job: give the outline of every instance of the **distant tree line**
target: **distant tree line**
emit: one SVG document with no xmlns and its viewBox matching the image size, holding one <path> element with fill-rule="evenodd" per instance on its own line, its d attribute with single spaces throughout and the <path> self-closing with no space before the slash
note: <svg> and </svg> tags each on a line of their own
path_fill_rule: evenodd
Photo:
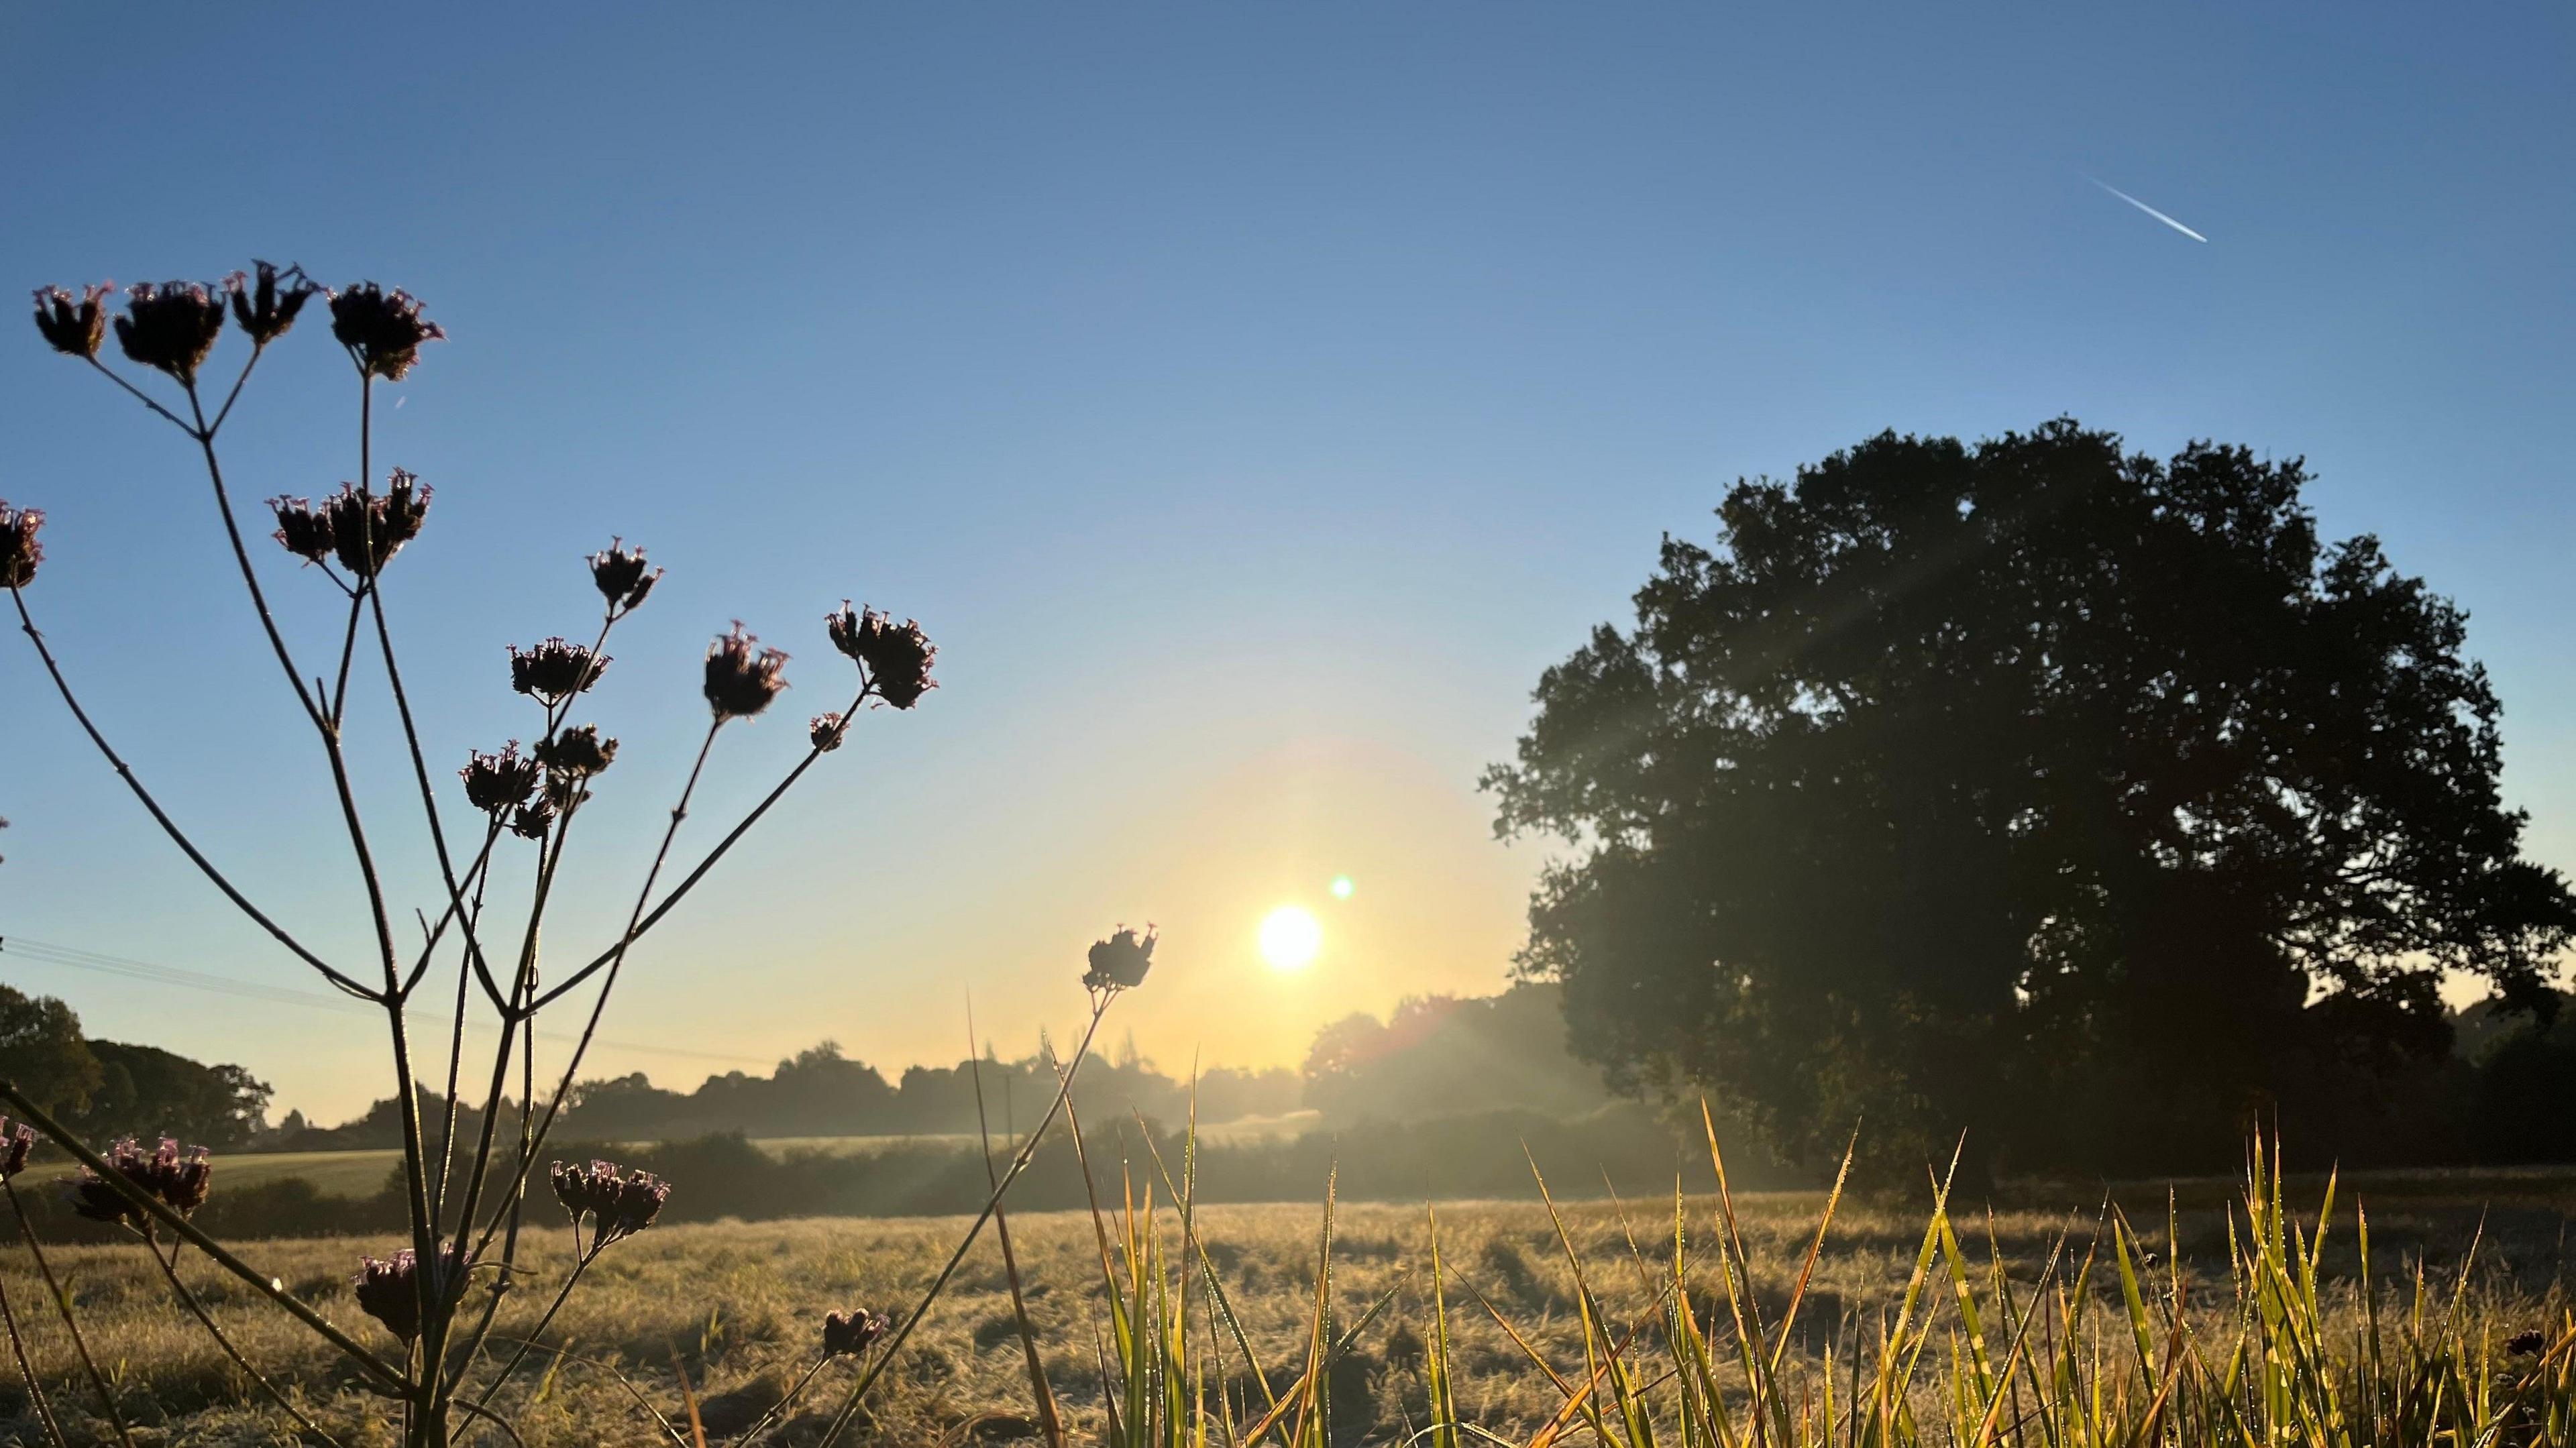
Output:
<svg viewBox="0 0 2576 1448">
<path fill-rule="evenodd" d="M 0 1075 L 16 1082 L 53 1115 L 97 1139 L 161 1133 L 218 1149 L 248 1146 L 262 1131 L 272 1089 L 235 1064 L 205 1065 L 160 1048 L 88 1038 L 75 1012 L 58 998 L 32 996 L 0 984 Z"/>
</svg>

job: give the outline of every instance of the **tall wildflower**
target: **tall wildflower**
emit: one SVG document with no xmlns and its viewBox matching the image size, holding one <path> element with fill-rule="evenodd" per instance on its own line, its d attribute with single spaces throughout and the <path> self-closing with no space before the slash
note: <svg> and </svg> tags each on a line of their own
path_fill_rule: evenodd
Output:
<svg viewBox="0 0 2576 1448">
<path fill-rule="evenodd" d="M 385 492 L 361 492 L 354 484 L 344 484 L 341 492 L 325 501 L 331 540 L 337 561 L 354 576 L 373 579 L 400 549 L 419 535 L 434 490 L 420 484 L 416 475 L 396 468 L 389 476 Z M 281 535 L 290 530 L 281 516 Z"/>
<path fill-rule="evenodd" d="M 581 1241 L 584 1225 L 589 1226 L 589 1240 L 581 1255 L 593 1258 L 608 1245 L 652 1227 L 671 1192 L 671 1183 L 641 1169 L 626 1170 L 606 1160 L 594 1160 L 585 1165 L 553 1162 L 549 1175 L 554 1194 L 571 1219 L 577 1244 Z"/>
<path fill-rule="evenodd" d="M 360 282 L 329 296 L 334 337 L 347 349 L 362 374 L 400 382 L 416 363 L 419 348 L 426 342 L 446 338 L 443 329 L 423 316 L 421 303 L 399 288 L 388 292 L 372 282 Z"/>
<path fill-rule="evenodd" d="M 826 616 L 828 634 L 835 647 L 860 665 L 869 689 L 897 709 L 910 709 L 936 683 L 929 674 L 937 651 L 917 622 L 909 619 L 897 626 L 889 615 L 872 609 L 854 610 L 846 599 L 841 609 Z"/>
<path fill-rule="evenodd" d="M 39 288 L 35 291 L 35 322 L 44 340 L 59 353 L 94 360 L 103 342 L 107 317 L 102 303 L 114 291 L 112 282 L 84 287 L 78 301 L 62 286 Z"/>
<path fill-rule="evenodd" d="M 0 587 L 22 588 L 32 581 L 44 557 L 43 545 L 38 537 L 45 515 L 41 510 L 30 508 L 12 509 L 4 500 L 0 500 Z"/>
<path fill-rule="evenodd" d="M 211 1164 L 205 1146 L 182 1147 L 174 1138 L 161 1138 L 155 1150 L 147 1152 L 129 1136 L 114 1142 L 104 1156 L 112 1172 L 184 1218 L 205 1203 L 211 1190 Z M 123 1224 L 139 1231 L 148 1230 L 152 1217 L 103 1174 L 87 1166 L 66 1185 L 73 1211 L 84 1219 L 111 1224 Z"/>
<path fill-rule="evenodd" d="M 500 752 L 472 752 L 468 765 L 460 770 L 470 804 L 498 819 L 528 800 L 538 786 L 541 763 L 534 757 L 520 755 L 517 740 L 511 740 Z"/>
<path fill-rule="evenodd" d="M 25 1169 L 37 1135 L 31 1126 L 21 1123 L 12 1128 L 5 1116 L 0 1116 L 0 1180 L 12 1179 Z"/>
<path fill-rule="evenodd" d="M 362 1257 L 355 1285 L 358 1305 L 407 1345 L 414 1341 L 420 1333 L 419 1260 L 414 1249 L 402 1249 L 389 1258 Z M 431 1267 L 433 1299 L 449 1306 L 461 1297 L 469 1267 L 462 1243 L 454 1243 L 438 1251 Z"/>
<path fill-rule="evenodd" d="M 226 308 L 209 287 L 196 282 L 176 281 L 140 284 L 129 289 L 126 314 L 115 319 L 115 331 L 122 350 L 135 363 L 162 371 L 185 385 L 193 385 L 198 370 L 221 333 Z"/>
<path fill-rule="evenodd" d="M 289 332 L 308 298 L 321 289 L 305 277 L 300 267 L 289 267 L 284 273 L 267 261 L 255 261 L 256 281 L 238 270 L 226 279 L 225 287 L 237 325 L 260 347 Z"/>
<path fill-rule="evenodd" d="M 512 688 L 517 692 L 535 697 L 549 705 L 557 704 L 574 694 L 588 690 L 600 678 L 611 659 L 559 637 L 552 637 L 526 650 L 510 645 Z"/>
<path fill-rule="evenodd" d="M 626 549 L 621 538 L 614 538 L 609 548 L 587 558 L 594 583 L 613 613 L 626 613 L 641 605 L 666 571 L 658 568 L 648 570 L 643 548 Z"/>
<path fill-rule="evenodd" d="M 1088 951 L 1088 970 L 1083 979 L 1086 988 L 1094 990 L 1128 989 L 1140 985 L 1151 967 L 1151 958 L 1158 938 L 1150 924 L 1144 934 L 1122 926 L 1109 939 L 1097 942 Z"/>
<path fill-rule="evenodd" d="M 789 655 L 775 648 L 763 648 L 737 621 L 730 632 L 717 638 L 710 647 L 705 664 L 704 694 L 718 720 L 755 716 L 764 711 L 787 684 L 782 672 Z"/>
</svg>

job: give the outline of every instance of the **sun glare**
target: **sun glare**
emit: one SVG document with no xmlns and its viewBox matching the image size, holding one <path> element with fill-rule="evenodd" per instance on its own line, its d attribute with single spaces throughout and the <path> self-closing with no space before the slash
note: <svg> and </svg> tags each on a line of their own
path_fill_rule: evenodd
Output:
<svg viewBox="0 0 2576 1448">
<path fill-rule="evenodd" d="M 1284 971 L 1300 969 L 1310 964 L 1318 954 L 1322 941 L 1322 928 L 1312 913 L 1302 907 L 1286 904 L 1270 912 L 1259 925 L 1258 940 L 1261 955 L 1272 967 Z"/>
</svg>

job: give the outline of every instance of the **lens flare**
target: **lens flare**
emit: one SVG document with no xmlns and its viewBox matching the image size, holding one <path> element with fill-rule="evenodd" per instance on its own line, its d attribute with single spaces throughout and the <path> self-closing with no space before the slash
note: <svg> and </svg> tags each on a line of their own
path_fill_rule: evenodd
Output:
<svg viewBox="0 0 2576 1448">
<path fill-rule="evenodd" d="M 1336 900 L 1349 900 L 1355 892 L 1355 883 L 1349 875 L 1338 875 L 1330 882 L 1329 891 Z"/>
</svg>

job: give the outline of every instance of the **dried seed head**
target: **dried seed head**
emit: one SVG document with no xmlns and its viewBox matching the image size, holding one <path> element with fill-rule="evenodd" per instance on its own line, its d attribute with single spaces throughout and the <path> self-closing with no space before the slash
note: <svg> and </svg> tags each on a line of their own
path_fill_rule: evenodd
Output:
<svg viewBox="0 0 2576 1448">
<path fill-rule="evenodd" d="M 386 492 L 362 494 L 354 484 L 344 484 L 341 492 L 325 500 L 322 511 L 326 514 L 335 556 L 344 568 L 360 578 L 374 578 L 400 549 L 419 535 L 434 490 L 419 484 L 416 475 L 397 468 L 390 473 Z"/>
<path fill-rule="evenodd" d="M 738 620 L 729 633 L 718 637 L 710 647 L 705 664 L 704 694 L 718 720 L 755 716 L 763 712 L 787 684 L 781 673 L 788 656 L 780 650 L 759 648 L 756 637 L 746 634 Z"/>
<path fill-rule="evenodd" d="M 834 646 L 861 666 L 868 689 L 897 709 L 912 708 L 926 691 L 937 686 L 929 674 L 937 651 L 916 622 L 908 619 L 898 627 L 888 615 L 871 609 L 854 610 L 846 599 L 841 609 L 827 616 L 827 627 Z"/>
<path fill-rule="evenodd" d="M 102 301 L 114 291 L 112 282 L 84 287 L 77 303 L 66 289 L 59 287 L 38 288 L 35 292 L 35 320 L 42 336 L 56 351 L 93 360 L 101 347 L 107 320 Z"/>
<path fill-rule="evenodd" d="M 362 282 L 328 295 L 334 336 L 348 349 L 362 374 L 400 382 L 417 361 L 418 348 L 425 342 L 445 339 L 444 330 L 421 315 L 421 303 L 401 290 L 385 291 L 374 282 Z"/>
<path fill-rule="evenodd" d="M 282 275 L 272 263 L 255 260 L 256 282 L 242 272 L 234 272 L 225 283 L 235 321 L 261 347 L 290 330 L 308 297 L 321 289 L 297 267 L 289 267 Z"/>
<path fill-rule="evenodd" d="M 511 740 L 497 753 L 474 752 L 460 773 L 470 802 L 497 820 L 528 800 L 539 783 L 540 760 L 520 755 L 517 740 Z"/>
<path fill-rule="evenodd" d="M 809 725 L 809 737 L 815 750 L 819 752 L 829 752 L 839 748 L 846 734 L 846 719 L 837 711 L 814 716 Z"/>
<path fill-rule="evenodd" d="M 11 1129 L 5 1116 L 0 1116 L 0 1180 L 11 1179 L 24 1170 L 36 1140 L 36 1134 L 33 1128 L 22 1123 Z"/>
<path fill-rule="evenodd" d="M 565 816 L 592 797 L 592 793 L 587 787 L 582 776 L 574 775 L 549 774 L 546 780 L 543 801 L 551 814 L 557 817 Z"/>
<path fill-rule="evenodd" d="M 184 385 L 193 385 L 196 373 L 222 331 L 225 307 L 211 288 L 197 282 L 175 281 L 158 284 L 142 284 L 129 288 L 126 315 L 115 318 L 115 330 L 122 349 L 131 361 L 165 372 Z"/>
<path fill-rule="evenodd" d="M 625 1170 L 605 1160 L 593 1160 L 585 1166 L 554 1162 L 549 1174 L 554 1193 L 571 1218 L 577 1238 L 587 1222 L 591 1235 L 587 1253 L 594 1256 L 609 1244 L 652 1227 L 671 1191 L 670 1183 L 641 1169 Z"/>
<path fill-rule="evenodd" d="M 541 799 L 519 807 L 512 816 L 509 826 L 513 833 L 524 839 L 543 840 L 552 824 L 557 812 L 550 801 Z"/>
<path fill-rule="evenodd" d="M 616 538 L 609 549 L 590 556 L 588 560 L 594 582 L 613 612 L 628 612 L 641 605 L 665 571 L 657 568 L 648 572 L 644 552 L 641 548 L 630 550 L 623 548 L 622 538 Z"/>
<path fill-rule="evenodd" d="M 41 510 L 30 508 L 11 509 L 5 500 L 0 500 L 0 587 L 13 589 L 22 588 L 32 581 L 44 556 L 43 547 L 38 537 L 45 515 Z"/>
<path fill-rule="evenodd" d="M 1151 967 L 1151 959 L 1158 937 L 1150 923 L 1143 935 L 1122 925 L 1109 939 L 1094 943 L 1088 954 L 1089 969 L 1083 979 L 1086 988 L 1094 990 L 1127 989 L 1139 986 Z"/>
<path fill-rule="evenodd" d="M 403 1249 L 386 1260 L 363 1256 L 355 1284 L 358 1305 L 407 1345 L 418 1337 L 420 1328 L 420 1297 L 417 1283 L 418 1259 L 413 1249 Z M 444 1305 L 452 1304 L 461 1297 L 470 1266 L 465 1257 L 462 1242 L 441 1248 L 434 1258 L 432 1293 Z"/>
<path fill-rule="evenodd" d="M 2508 1353 L 2518 1356 L 2528 1356 L 2540 1353 L 2547 1344 L 2547 1336 L 2542 1330 L 2534 1328 L 2520 1331 L 2507 1340 L 2506 1349 Z"/>
<path fill-rule="evenodd" d="M 568 642 L 559 636 L 550 638 L 524 652 L 515 646 L 510 646 L 512 687 L 517 692 L 539 698 L 551 706 L 596 684 L 611 659 L 606 655 L 595 656 L 589 648 Z"/>
<path fill-rule="evenodd" d="M 203 1205 L 211 1190 L 211 1166 L 205 1146 L 182 1148 L 175 1139 L 161 1138 L 156 1149 L 147 1154 L 132 1137 L 117 1140 L 104 1155 L 112 1171 L 184 1218 Z M 88 1220 L 146 1230 L 151 1216 L 93 1168 L 86 1167 L 67 1183 L 73 1211 Z"/>
<path fill-rule="evenodd" d="M 586 778 L 603 772 L 613 763 L 618 747 L 617 739 L 601 737 L 595 724 L 559 730 L 550 740 L 540 741 L 533 756 L 552 776 Z"/>
<path fill-rule="evenodd" d="M 311 564 L 323 563 L 335 554 L 329 499 L 319 508 L 308 499 L 281 495 L 267 501 L 279 525 L 273 536 L 282 546 Z"/>
<path fill-rule="evenodd" d="M 890 1331 L 893 1324 L 887 1315 L 860 1309 L 849 1313 L 831 1312 L 824 1319 L 822 1338 L 823 1354 L 828 1357 L 860 1354 Z"/>
</svg>

